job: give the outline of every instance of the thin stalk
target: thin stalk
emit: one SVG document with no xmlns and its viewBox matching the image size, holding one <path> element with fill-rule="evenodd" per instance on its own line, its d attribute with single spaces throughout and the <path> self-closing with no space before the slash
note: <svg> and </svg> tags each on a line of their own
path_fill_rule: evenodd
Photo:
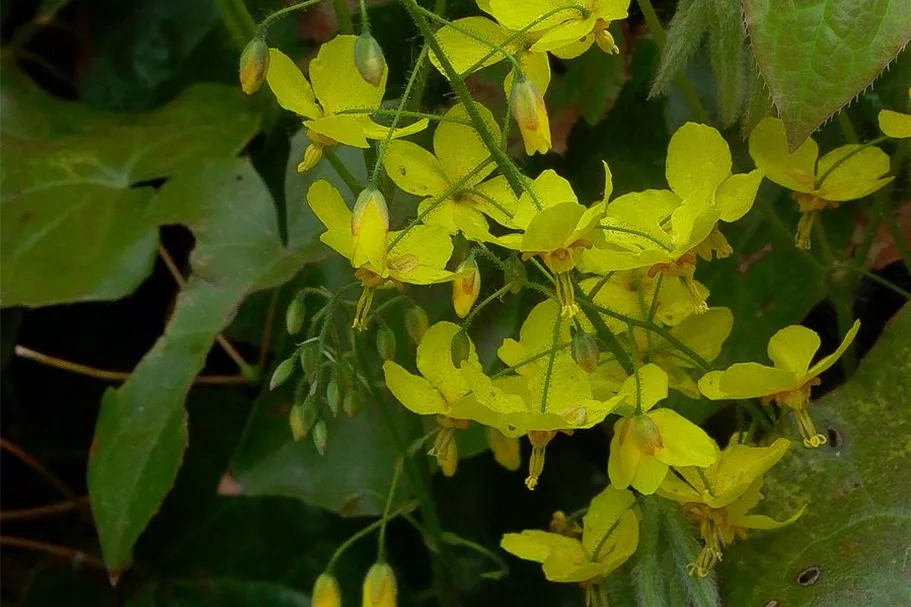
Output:
<svg viewBox="0 0 911 607">
<path fill-rule="evenodd" d="M 410 110 L 419 110 L 422 106 L 424 92 L 430 71 L 432 66 L 429 62 L 425 62 L 420 67 L 414 93 L 409 101 L 407 108 Z M 438 15 L 444 15 L 446 7 L 446 0 L 436 0 L 433 11 Z M 429 52 L 429 46 L 426 39 L 422 46 L 421 54 Z"/>
<path fill-rule="evenodd" d="M 401 112 L 397 109 L 371 108 L 351 108 L 335 112 L 335 114 L 343 114 L 366 115 L 390 116 L 400 115 L 403 117 L 422 118 L 437 122 L 458 124 L 466 126 L 473 126 L 470 121 L 431 113 L 417 111 L 403 110 Z"/>
<path fill-rule="evenodd" d="M 323 147 L 323 154 L 330 164 L 356 198 L 364 188 L 363 186 L 344 164 L 335 152 L 329 146 Z"/>
<path fill-rule="evenodd" d="M 641 380 L 639 366 L 638 354 L 637 352 L 631 357 L 633 366 L 633 375 L 635 379 L 636 398 L 635 413 L 637 416 L 642 414 Z M 633 348 L 636 348 L 633 327 L 632 325 L 628 325 L 628 336 Z"/>
<path fill-rule="evenodd" d="M 572 342 L 567 342 L 558 345 L 554 348 L 539 353 L 529 357 L 513 365 L 507 367 L 497 372 L 491 376 L 491 379 L 495 379 L 503 376 L 524 366 L 542 358 L 551 355 L 572 345 Z"/>
<path fill-rule="evenodd" d="M 505 295 L 510 290 L 512 286 L 510 283 L 502 287 L 484 299 L 481 303 L 474 307 L 462 322 L 462 326 L 463 330 L 467 330 L 470 326 L 477 314 L 488 305 L 497 299 Z"/>
<path fill-rule="evenodd" d="M 369 17 L 366 0 L 360 0 L 360 12 L 361 30 L 362 34 L 370 32 L 370 28 Z"/>
<path fill-rule="evenodd" d="M 324 0 L 306 0 L 306 1 L 285 7 L 274 12 L 265 18 L 257 27 L 259 31 L 263 32 L 271 25 L 285 16 L 294 12 L 304 10 L 322 2 Z M 243 0 L 219 0 L 220 3 L 228 2 L 243 5 Z M 246 8 L 243 9 L 246 13 Z"/>
<path fill-rule="evenodd" d="M 385 562 L 385 544 L 386 530 L 392 504 L 400 476 L 402 468 L 401 462 L 397 462 L 394 469 L 394 472 L 389 491 L 386 497 L 386 502 L 380 526 L 378 541 L 378 562 Z"/>
<path fill-rule="evenodd" d="M 337 18 L 339 34 L 345 35 L 349 35 L 354 33 L 353 25 L 349 9 L 347 4 L 347 0 L 333 0 L 333 7 Z M 310 0 L 315 2 L 316 0 Z"/>
<path fill-rule="evenodd" d="M 556 348 L 559 342 L 561 323 L 562 325 L 562 315 L 558 306 L 552 338 L 551 351 L 546 370 L 544 379 L 540 409 L 540 413 L 545 413 L 549 392 L 557 350 Z"/>
<path fill-rule="evenodd" d="M 859 143 L 859 139 L 857 133 L 852 124 L 845 108 L 840 111 L 837 115 L 837 120 L 845 138 L 849 143 L 854 144 Z"/>
<path fill-rule="evenodd" d="M 325 572 L 332 572 L 338 560 L 346 550 L 359 540 L 365 537 L 383 525 L 385 521 L 394 519 L 407 514 L 418 508 L 418 503 L 412 500 L 382 518 L 375 521 L 357 532 L 350 537 L 337 548 L 330 559 Z"/>
<path fill-rule="evenodd" d="M 83 565 L 101 571 L 107 571 L 104 563 L 98 558 L 85 552 L 62 546 L 25 538 L 8 536 L 0 536 L 0 546 L 29 550 L 64 559 L 70 562 L 72 566 Z"/>
</svg>

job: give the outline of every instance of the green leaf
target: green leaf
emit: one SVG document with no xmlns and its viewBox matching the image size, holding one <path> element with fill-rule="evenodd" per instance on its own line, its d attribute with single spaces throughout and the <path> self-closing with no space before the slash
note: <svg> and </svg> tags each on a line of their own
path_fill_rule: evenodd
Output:
<svg viewBox="0 0 911 607">
<path fill-rule="evenodd" d="M 226 578 L 219 579 L 181 580 L 169 582 L 155 582 L 141 589 L 125 606 L 130 607 L 247 607 L 254 605 L 258 607 L 310 607 L 311 603 L 308 596 L 290 587 L 277 583 Z"/>
<path fill-rule="evenodd" d="M 3 293 L 3 305 L 39 306 L 65 302 L 117 299 L 133 291 L 151 271 L 157 247 L 158 227 L 166 218 L 156 216 L 156 191 L 143 183 L 167 177 L 209 158 L 226 158 L 235 155 L 254 134 L 259 122 L 239 93 L 221 86 L 203 85 L 192 87 L 170 104 L 152 113 L 130 115 L 105 113 L 50 97 L 14 68 L 4 62 L 2 72 L 3 116 L 0 147 L 4 160 L 0 169 L 0 258 L 0 289 Z"/>
<path fill-rule="evenodd" d="M 738 540 L 725 554 L 721 575 L 726 603 L 733 605 L 764 605 L 773 599 L 782 605 L 906 605 L 911 603 L 911 587 L 907 583 L 907 552 L 911 539 L 911 470 L 908 465 L 911 412 L 906 404 L 911 396 L 911 305 L 898 312 L 852 378 L 839 389 L 812 403 L 809 410 L 819 431 L 829 434 L 830 444 L 817 449 L 804 449 L 790 420 L 787 425 L 794 443 L 784 459 L 766 475 L 764 510 L 777 517 L 790 516 L 800 506 L 809 503 L 807 512 L 793 525 L 780 531 L 758 532 L 746 540 Z"/>
<path fill-rule="evenodd" d="M 905 46 L 911 38 L 911 4 L 905 0 L 815 0 L 744 0 L 745 15 L 755 57 L 781 117 L 785 124 L 790 149 L 794 150 L 821 124 L 867 87 Z"/>
<path fill-rule="evenodd" d="M 655 78 L 648 97 L 656 97 L 667 92 L 669 86 L 676 76 L 684 70 L 687 64 L 699 48 L 710 23 L 714 6 L 713 0 L 680 0 L 667 30 L 667 40 Z"/>
<path fill-rule="evenodd" d="M 310 504 L 347 515 L 374 515 L 381 514 L 394 471 L 395 462 L 400 454 L 380 407 L 392 405 L 391 401 L 380 403 L 367 400 L 364 410 L 352 420 L 342 414 L 336 418 L 328 418 L 328 448 L 321 457 L 310 440 L 294 441 L 287 421 L 293 398 L 293 389 L 280 389 L 273 393 L 263 393 L 257 401 L 243 440 L 233 459 L 229 473 L 239 485 L 241 494 L 249 496 L 274 495 L 299 498 Z M 391 412 L 398 421 L 406 413 L 400 407 Z M 398 432 L 404 436 L 404 429 L 400 425 Z"/>
<path fill-rule="evenodd" d="M 744 56 L 745 33 L 742 18 L 742 12 L 740 4 L 736 2 L 723 1 L 714 3 L 713 19 L 711 21 L 709 37 L 709 48 L 713 73 L 715 78 L 719 110 L 723 125 L 727 127 L 733 124 L 738 118 L 744 97 L 746 78 Z"/>
<path fill-rule="evenodd" d="M 556 118 L 551 118 L 555 122 L 559 122 L 559 117 L 564 114 L 574 117 L 580 116 L 590 125 L 594 125 L 601 121 L 613 105 L 629 77 L 626 65 L 625 55 L 628 51 L 625 37 L 618 31 L 612 32 L 621 51 L 619 55 L 610 55 L 593 46 L 581 56 L 566 62 L 566 72 L 555 76 L 548 91 L 547 106 Z"/>
<path fill-rule="evenodd" d="M 179 296 L 165 333 L 139 363 L 129 380 L 117 390 L 105 393 L 95 433 L 93 454 L 89 463 L 88 480 L 92 507 L 106 564 L 115 573 L 127 564 L 132 546 L 172 485 L 186 446 L 186 413 L 182 405 L 217 335 L 229 324 L 238 305 L 250 291 L 274 287 L 290 279 L 302 265 L 314 257 L 315 245 L 306 234 L 291 233 L 287 249 L 280 242 L 273 202 L 267 188 L 248 162 L 240 160 L 213 161 L 171 179 L 162 189 L 150 214 L 155 225 L 179 223 L 189 226 L 196 236 L 196 247 L 191 256 L 193 273 Z"/>
</svg>

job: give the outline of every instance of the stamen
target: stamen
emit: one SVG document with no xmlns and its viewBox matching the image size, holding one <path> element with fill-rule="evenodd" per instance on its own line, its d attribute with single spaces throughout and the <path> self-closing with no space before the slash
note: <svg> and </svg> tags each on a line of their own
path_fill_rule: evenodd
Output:
<svg viewBox="0 0 911 607">
<path fill-rule="evenodd" d="M 374 287 L 365 287 L 362 292 L 358 300 L 352 327 L 357 330 L 361 331 L 366 328 L 366 318 L 371 308 L 375 289 Z"/>
<path fill-rule="evenodd" d="M 818 433 L 812 420 L 805 408 L 795 408 L 795 416 L 800 432 L 803 437 L 803 443 L 808 448 L 817 448 L 827 443 L 827 437 L 820 433 Z"/>
<path fill-rule="evenodd" d="M 808 250 L 811 248 L 811 234 L 813 225 L 818 214 L 817 210 L 803 212 L 798 223 L 797 234 L 795 238 L 795 244 L 798 249 Z"/>
<path fill-rule="evenodd" d="M 695 282 L 691 276 L 687 274 L 681 274 L 678 278 L 688 298 L 694 306 L 694 314 L 702 314 L 708 311 L 708 306 L 705 300 L 699 292 Z"/>
</svg>

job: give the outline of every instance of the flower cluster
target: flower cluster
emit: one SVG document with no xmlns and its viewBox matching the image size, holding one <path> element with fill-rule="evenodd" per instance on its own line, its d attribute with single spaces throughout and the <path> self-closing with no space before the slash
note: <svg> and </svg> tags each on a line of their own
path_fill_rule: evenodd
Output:
<svg viewBox="0 0 911 607">
<path fill-rule="evenodd" d="M 358 50 L 356 36 L 339 36 L 322 46 L 309 68 L 309 79 L 280 51 L 269 48 L 265 79 L 281 106 L 300 116 L 312 141 L 298 170 L 314 167 L 328 145 L 367 147 L 379 140 L 377 169 L 389 177 L 386 197 L 396 188 L 420 198 L 416 214 L 395 226 L 376 176 L 353 202 L 325 179 L 311 184 L 306 202 L 326 228 L 319 239 L 351 262 L 362 295 L 352 306 L 353 339 L 376 324 L 389 331 L 372 302 L 382 293 L 451 281 L 454 319 L 430 324 L 425 312 L 412 304 L 404 320 L 416 347 L 415 365 L 395 359 L 394 337 L 380 336 L 384 386 L 412 413 L 434 420 L 431 452 L 445 476 L 456 474 L 459 457 L 457 435 L 473 424 L 483 425 L 496 460 L 513 471 L 520 466 L 520 437 L 532 444 L 526 486 L 535 490 L 544 471 L 546 448 L 555 438 L 601 425 L 611 416 L 610 451 L 605 467 L 610 483 L 589 505 L 580 524 L 563 516 L 551 532 L 528 530 L 503 537 L 502 548 L 522 558 L 540 562 L 548 580 L 582 584 L 593 603 L 602 578 L 623 564 L 637 549 L 641 496 L 656 495 L 679 503 L 685 515 L 698 524 L 704 547 L 691 572 L 706 577 L 727 546 L 750 529 L 770 529 L 795 521 L 802 509 L 782 523 L 752 512 L 759 502 L 765 473 L 786 453 L 790 441 L 780 438 L 753 445 L 749 433 L 735 436 L 723 449 L 698 425 L 670 406 L 671 389 L 691 398 L 735 401 L 759 398 L 756 405 L 791 411 L 806 448 L 825 444 L 810 415 L 811 390 L 851 344 L 860 323 L 855 323 L 836 351 L 813 363 L 821 342 L 817 333 L 800 326 L 787 326 L 771 336 L 767 352 L 774 366 L 745 362 L 714 368 L 735 320 L 729 308 L 709 305 L 710 291 L 696 278 L 700 267 L 733 253 L 723 231 L 750 212 L 764 178 L 793 191 L 801 212 L 796 245 L 807 249 L 819 211 L 872 193 L 889 182 L 889 157 L 876 146 L 845 145 L 822 156 L 812 138 L 789 154 L 782 121 L 767 117 L 749 135 L 749 151 L 757 168 L 736 173 L 728 143 L 714 127 L 688 122 L 674 132 L 667 150 L 664 184 L 614 197 L 612 169 L 604 162 L 604 191 L 599 200 L 580 200 L 569 181 L 551 169 L 526 177 L 505 153 L 505 137 L 493 112 L 476 101 L 459 103 L 398 129 L 373 122 L 385 94 L 386 67 L 376 49 Z M 574 58 L 596 43 L 607 53 L 618 52 L 608 26 L 626 15 L 628 0 L 592 0 L 572 4 L 544 1 L 477 0 L 486 16 L 445 22 L 429 60 L 445 74 L 466 75 L 505 59 L 513 65 L 504 87 L 528 154 L 549 151 L 550 137 L 544 97 L 550 78 L 549 57 Z M 501 340 L 497 365 L 483 365 L 469 333 L 473 318 L 484 306 L 525 289 L 537 297 L 516 335 Z M 502 274 L 502 286 L 478 305 L 483 276 L 479 262 Z M 883 131 L 907 137 L 907 115 L 883 115 Z M 429 147 L 403 138 L 428 127 L 428 119 L 437 123 Z M 329 361 L 344 367 L 349 364 L 337 351 Z M 324 314 L 320 342 L 334 314 Z"/>
</svg>

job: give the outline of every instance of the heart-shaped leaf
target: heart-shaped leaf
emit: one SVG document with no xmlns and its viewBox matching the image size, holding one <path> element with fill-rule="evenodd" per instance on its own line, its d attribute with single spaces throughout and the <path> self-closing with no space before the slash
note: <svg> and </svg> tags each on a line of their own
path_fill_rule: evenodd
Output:
<svg viewBox="0 0 911 607">
<path fill-rule="evenodd" d="M 786 126 L 789 146 L 793 151 L 819 126 L 869 85 L 905 46 L 911 38 L 911 2 L 903 0 L 744 0 L 745 15 L 754 54 L 780 115 Z"/>
</svg>

